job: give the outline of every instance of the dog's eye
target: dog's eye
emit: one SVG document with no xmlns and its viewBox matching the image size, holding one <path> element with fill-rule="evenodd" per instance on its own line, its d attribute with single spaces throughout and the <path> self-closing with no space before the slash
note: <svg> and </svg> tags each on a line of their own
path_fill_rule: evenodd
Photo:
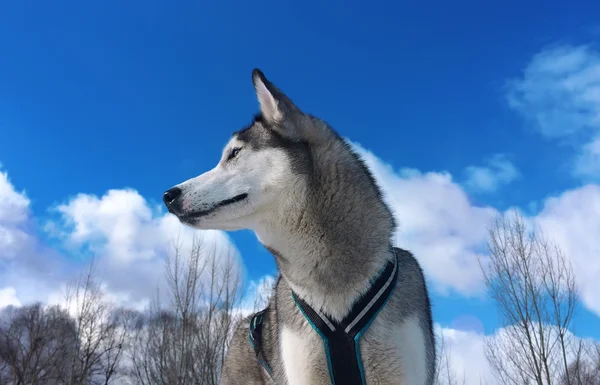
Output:
<svg viewBox="0 0 600 385">
<path fill-rule="evenodd" d="M 230 153 L 227 159 L 228 160 L 230 160 L 236 157 L 240 151 L 242 149 L 240 148 L 233 148 Z"/>
</svg>

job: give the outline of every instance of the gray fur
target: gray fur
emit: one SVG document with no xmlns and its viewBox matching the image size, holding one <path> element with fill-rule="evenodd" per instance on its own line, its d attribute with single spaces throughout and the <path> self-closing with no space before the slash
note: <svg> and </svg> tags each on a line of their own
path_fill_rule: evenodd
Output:
<svg viewBox="0 0 600 385">
<path fill-rule="evenodd" d="M 354 301 L 368 289 L 370 280 L 396 252 L 399 258 L 399 273 L 396 288 L 387 304 L 362 338 L 360 348 L 368 384 L 431 385 L 433 381 L 436 357 L 429 297 L 422 270 L 410 252 L 390 246 L 395 227 L 394 217 L 382 198 L 379 187 L 360 158 L 340 136 L 322 120 L 304 113 L 259 71 L 254 70 L 253 79 L 263 111 L 248 128 L 234 133 L 232 140 L 243 144 L 241 151 L 259 152 L 268 149 L 280 149 L 285 156 L 281 164 L 288 164 L 289 185 L 282 188 L 288 196 L 275 199 L 257 214 L 245 207 L 252 204 L 255 194 L 249 189 L 247 200 L 230 205 L 244 214 L 216 225 L 209 224 L 210 218 L 189 218 L 176 201 L 166 202 L 169 209 L 185 223 L 200 229 L 211 228 L 228 229 L 249 228 L 255 231 L 263 243 L 275 257 L 280 273 L 263 322 L 263 339 L 264 353 L 273 370 L 276 384 L 330 384 L 323 343 L 294 304 L 291 295 L 292 288 L 308 303 L 332 319 L 339 321 L 348 313 Z M 271 384 L 269 377 L 258 364 L 248 340 L 248 323 L 245 319 L 235 333 L 222 374 L 222 385 L 241 384 Z M 299 352 L 307 361 L 300 378 L 286 378 L 291 373 L 301 373 L 288 368 L 291 363 L 284 363 L 282 335 L 284 328 L 287 333 L 309 343 L 310 352 Z M 181 200 L 188 202 L 189 210 L 209 204 L 200 200 L 208 194 L 196 178 L 176 186 L 182 191 Z M 408 335 L 406 341 L 399 341 L 396 333 L 413 328 L 402 328 L 412 320 L 424 338 Z M 236 159 L 226 160 L 231 148 L 227 146 L 219 167 L 234 169 Z M 407 363 L 409 346 L 421 361 Z M 228 209 L 225 205 L 212 214 L 216 218 Z M 288 345 L 286 354 L 293 355 Z"/>
</svg>

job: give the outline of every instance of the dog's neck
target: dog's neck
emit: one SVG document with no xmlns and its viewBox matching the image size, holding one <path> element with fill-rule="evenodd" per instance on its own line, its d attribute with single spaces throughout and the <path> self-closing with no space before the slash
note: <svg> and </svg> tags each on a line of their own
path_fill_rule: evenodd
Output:
<svg viewBox="0 0 600 385">
<path fill-rule="evenodd" d="M 326 180 L 320 182 L 315 190 L 309 188 L 310 192 L 292 194 L 279 206 L 277 214 L 263 219 L 255 230 L 259 239 L 275 256 L 282 276 L 296 293 L 312 307 L 321 311 L 336 321 L 340 321 L 349 313 L 355 300 L 370 288 L 371 280 L 391 257 L 390 240 L 393 224 L 390 213 L 375 191 L 367 191 L 371 185 L 362 180 L 362 190 L 357 190 L 356 179 L 346 180 L 335 174 L 336 183 Z M 362 170 L 349 170 L 355 173 Z"/>
</svg>

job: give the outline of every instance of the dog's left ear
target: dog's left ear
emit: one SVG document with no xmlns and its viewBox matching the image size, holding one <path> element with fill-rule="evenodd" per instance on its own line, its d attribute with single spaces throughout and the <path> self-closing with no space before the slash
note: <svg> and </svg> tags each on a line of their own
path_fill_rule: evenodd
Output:
<svg viewBox="0 0 600 385">
<path fill-rule="evenodd" d="M 261 70 L 255 68 L 252 72 L 252 78 L 257 97 L 260 105 L 260 108 L 263 118 L 273 125 L 277 125 L 282 123 L 286 115 L 295 111 L 298 112 L 299 110 L 289 98 L 267 79 Z"/>
<path fill-rule="evenodd" d="M 280 123 L 283 119 L 283 115 L 282 106 L 280 106 L 280 101 L 275 97 L 272 85 L 266 78 L 260 69 L 254 69 L 252 72 L 252 77 L 253 83 L 260 106 L 260 108 L 263 118 L 267 120 L 269 123 L 276 124 Z"/>
</svg>

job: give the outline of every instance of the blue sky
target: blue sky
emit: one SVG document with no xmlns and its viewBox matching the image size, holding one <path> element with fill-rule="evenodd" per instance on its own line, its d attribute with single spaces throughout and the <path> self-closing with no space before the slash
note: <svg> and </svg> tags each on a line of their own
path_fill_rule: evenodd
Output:
<svg viewBox="0 0 600 385">
<path fill-rule="evenodd" d="M 82 256 L 53 237 L 48 224 L 60 217 L 57 205 L 66 204 L 81 195 L 103 197 L 110 189 L 134 189 L 157 216 L 163 190 L 214 166 L 230 133 L 248 123 L 257 106 L 249 73 L 258 66 L 305 110 L 320 116 L 383 164 L 392 167 L 401 187 L 413 170 L 420 170 L 422 182 L 441 183 L 450 189 L 437 200 L 464 193 L 469 207 L 453 218 L 468 223 L 474 206 L 502 211 L 514 206 L 546 222 L 561 240 L 570 234 L 566 224 L 592 220 L 585 215 L 600 214 L 597 183 L 600 173 L 600 98 L 599 3 L 588 2 L 577 5 L 542 2 L 438 2 L 426 5 L 414 2 L 306 2 L 295 6 L 280 2 L 138 2 L 42 2 L 20 1 L 0 4 L 0 160 L 14 190 L 27 193 L 30 219 L 27 231 L 39 239 L 39 246 L 74 259 Z M 430 280 L 444 283 L 433 295 L 436 319 L 442 326 L 492 331 L 495 325 L 493 304 L 458 281 L 432 273 Z M 250 281 L 274 273 L 274 262 L 248 231 L 229 234 L 241 253 Z M 600 306 L 592 297 L 594 276 L 583 277 L 588 293 L 576 325 L 581 335 L 599 338 Z M 600 272 L 587 265 L 600 248 L 592 233 L 567 245 L 581 271 Z M 465 228 L 454 229 L 451 224 L 445 234 L 460 234 L 471 251 L 481 246 Z M 581 226 L 587 230 L 600 229 L 598 221 Z M 451 182 L 436 182 L 435 176 L 451 175 Z M 428 237 L 407 238 L 408 247 Z M 444 265 L 429 258 L 429 266 Z"/>
</svg>

